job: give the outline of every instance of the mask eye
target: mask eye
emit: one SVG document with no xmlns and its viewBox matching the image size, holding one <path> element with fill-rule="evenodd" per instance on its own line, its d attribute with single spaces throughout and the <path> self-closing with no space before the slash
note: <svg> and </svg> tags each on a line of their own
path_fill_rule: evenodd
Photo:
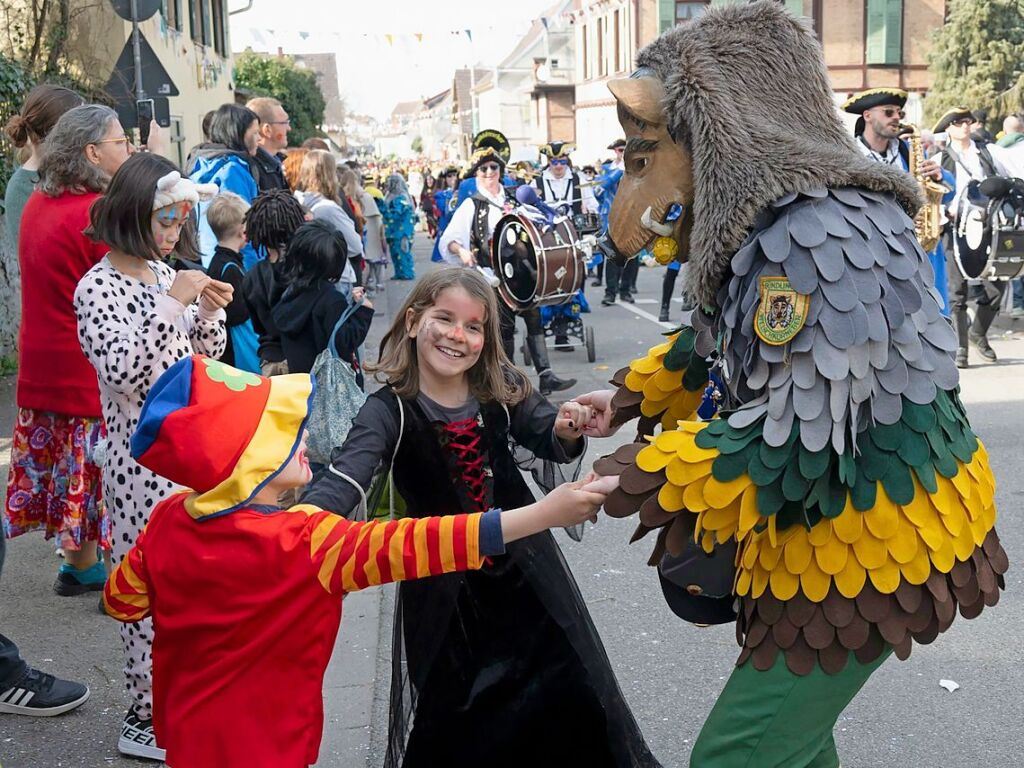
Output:
<svg viewBox="0 0 1024 768">
<path fill-rule="evenodd" d="M 633 172 L 640 172 L 644 170 L 649 163 L 649 159 L 641 156 L 641 157 L 632 158 L 630 162 Z"/>
</svg>

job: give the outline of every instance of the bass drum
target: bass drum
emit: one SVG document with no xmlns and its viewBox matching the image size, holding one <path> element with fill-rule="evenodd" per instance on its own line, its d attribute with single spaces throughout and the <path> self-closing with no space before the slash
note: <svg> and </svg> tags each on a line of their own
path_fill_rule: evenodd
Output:
<svg viewBox="0 0 1024 768">
<path fill-rule="evenodd" d="M 957 219 L 953 236 L 954 258 L 960 272 L 966 279 L 1009 280 L 1016 278 L 1024 272 L 1024 231 L 1005 224 L 998 202 L 984 204 L 969 199 L 970 194 L 965 194 L 959 203 Z"/>
<path fill-rule="evenodd" d="M 567 220 L 560 220 L 551 229 L 543 230 L 528 217 L 520 213 L 511 213 L 502 217 L 497 224 L 493 234 L 491 246 L 494 269 L 499 279 L 498 293 L 511 309 L 524 310 L 542 306 L 563 304 L 571 300 L 582 287 L 585 279 L 587 253 L 582 249 L 573 225 Z"/>
</svg>

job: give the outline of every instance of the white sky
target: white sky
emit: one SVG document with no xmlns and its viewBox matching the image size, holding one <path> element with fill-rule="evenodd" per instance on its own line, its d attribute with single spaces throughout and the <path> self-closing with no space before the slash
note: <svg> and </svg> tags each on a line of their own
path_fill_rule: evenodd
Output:
<svg viewBox="0 0 1024 768">
<path fill-rule="evenodd" d="M 433 95 L 451 86 L 454 69 L 476 62 L 492 66 L 509 54 L 532 21 L 555 2 L 551 0 L 255 0 L 251 10 L 230 16 L 232 49 L 237 53 L 249 46 L 258 51 L 275 51 L 280 46 L 287 53 L 309 53 L 332 52 L 337 53 L 340 87 L 349 110 L 383 119 L 389 115 L 395 103 Z M 464 34 L 453 35 L 453 30 L 472 30 L 472 44 Z M 243 0 L 231 0 L 229 8 L 243 7 Z M 388 45 L 385 34 L 393 35 L 393 45 Z M 422 33 L 422 41 L 415 40 L 414 33 Z"/>
</svg>

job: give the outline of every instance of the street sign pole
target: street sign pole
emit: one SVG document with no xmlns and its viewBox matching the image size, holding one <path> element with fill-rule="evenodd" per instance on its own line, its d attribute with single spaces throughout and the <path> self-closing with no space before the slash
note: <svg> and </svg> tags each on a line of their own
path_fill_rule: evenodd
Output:
<svg viewBox="0 0 1024 768">
<path fill-rule="evenodd" d="M 138 16 L 138 0 L 131 0 L 131 12 L 133 51 L 134 62 L 135 82 L 136 100 L 142 100 L 146 98 L 142 76 L 142 65 Z"/>
</svg>

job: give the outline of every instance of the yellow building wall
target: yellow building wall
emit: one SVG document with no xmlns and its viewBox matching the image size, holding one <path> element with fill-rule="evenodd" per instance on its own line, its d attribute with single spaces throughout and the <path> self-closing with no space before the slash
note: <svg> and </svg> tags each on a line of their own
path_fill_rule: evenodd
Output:
<svg viewBox="0 0 1024 768">
<path fill-rule="evenodd" d="M 159 12 L 140 24 L 140 29 L 181 94 L 168 100 L 172 119 L 171 139 L 180 139 L 170 143 L 165 154 L 174 162 L 182 164 L 190 148 L 202 141 L 201 122 L 205 113 L 227 103 L 234 103 L 233 58 L 222 58 L 214 49 L 197 43 L 191 39 L 188 18 L 183 19 L 184 30 L 180 32 L 167 26 Z M 76 59 L 82 62 L 86 74 L 100 85 L 105 84 L 123 47 L 130 37 L 132 25 L 116 15 L 108 3 L 103 3 L 78 16 L 70 45 Z M 230 52 L 230 38 L 226 48 Z M 152 98 L 159 94 L 146 94 Z"/>
</svg>

